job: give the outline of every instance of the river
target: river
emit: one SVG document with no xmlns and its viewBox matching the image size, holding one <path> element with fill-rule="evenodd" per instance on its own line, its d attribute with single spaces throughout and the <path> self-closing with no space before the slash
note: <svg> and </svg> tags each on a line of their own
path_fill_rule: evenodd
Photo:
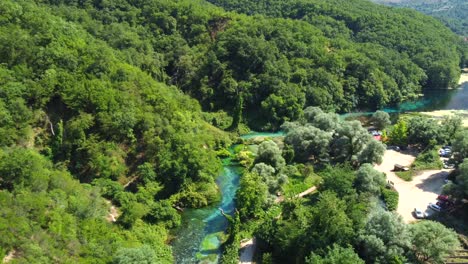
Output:
<svg viewBox="0 0 468 264">
<path fill-rule="evenodd" d="M 227 220 L 222 216 L 217 208 L 221 208 L 227 213 L 232 215 L 235 209 L 234 197 L 239 185 L 239 178 L 241 171 L 241 167 L 229 158 L 223 160 L 223 170 L 216 181 L 221 193 L 222 199 L 216 206 L 199 209 L 188 209 L 184 211 L 182 219 L 182 224 L 176 232 L 177 237 L 172 244 L 176 264 L 207 263 L 218 263 L 221 252 L 221 244 L 225 236 L 225 232 L 228 226 Z M 396 113 L 416 111 L 422 111 L 445 110 L 451 109 L 458 110 L 468 110 L 468 83 L 464 83 L 459 89 L 447 90 L 430 90 L 425 92 L 425 96 L 413 101 L 403 103 L 396 107 L 382 109 L 390 113 Z M 273 133 L 257 132 L 242 136 L 242 138 L 247 139 L 260 136 L 269 137 L 283 136 L 282 132 Z M 343 116 L 364 115 L 369 115 L 374 112 L 361 112 L 346 114 Z"/>
</svg>

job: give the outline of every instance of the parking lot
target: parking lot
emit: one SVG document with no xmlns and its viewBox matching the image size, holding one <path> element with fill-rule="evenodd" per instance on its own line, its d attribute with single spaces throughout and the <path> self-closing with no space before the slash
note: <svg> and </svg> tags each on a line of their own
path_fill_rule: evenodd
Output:
<svg viewBox="0 0 468 264">
<path fill-rule="evenodd" d="M 439 170 L 426 170 L 414 177 L 412 181 L 408 182 L 401 179 L 392 171 L 396 163 L 405 166 L 410 166 L 415 159 L 415 154 L 398 152 L 394 150 L 386 150 L 384 155 L 382 164 L 374 166 L 376 169 L 387 174 L 387 180 L 388 180 L 393 182 L 396 190 L 399 192 L 399 202 L 397 212 L 403 217 L 404 221 L 408 223 L 415 220 L 413 214 L 414 208 L 418 208 L 424 211 L 429 215 L 435 212 L 431 209 L 426 208 L 430 202 L 435 203 L 438 195 L 441 193 L 444 180 L 451 171 L 447 169 Z"/>
</svg>

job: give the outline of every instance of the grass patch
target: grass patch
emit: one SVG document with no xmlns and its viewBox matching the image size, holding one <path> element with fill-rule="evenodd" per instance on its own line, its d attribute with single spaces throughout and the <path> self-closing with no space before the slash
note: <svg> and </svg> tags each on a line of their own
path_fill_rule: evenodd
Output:
<svg viewBox="0 0 468 264">
<path fill-rule="evenodd" d="M 431 148 L 424 151 L 417 156 L 415 161 L 414 162 L 411 166 L 413 170 L 423 170 L 442 169 L 443 165 L 438 153 L 438 148 L 439 147 L 435 146 Z"/>
<path fill-rule="evenodd" d="M 394 173 L 400 178 L 406 181 L 411 181 L 414 175 L 415 174 L 413 170 L 410 170 L 406 171 L 399 171 Z"/>
<path fill-rule="evenodd" d="M 284 189 L 284 193 L 286 197 L 290 197 L 294 196 L 298 194 L 319 183 L 321 179 L 321 177 L 314 173 L 310 173 L 310 174 L 306 176 L 300 175 L 293 175 L 288 177 L 288 183 L 283 187 Z"/>
</svg>

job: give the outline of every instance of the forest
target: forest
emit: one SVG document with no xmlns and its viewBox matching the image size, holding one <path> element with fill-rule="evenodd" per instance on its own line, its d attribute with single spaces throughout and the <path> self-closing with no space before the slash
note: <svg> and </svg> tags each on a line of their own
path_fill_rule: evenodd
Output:
<svg viewBox="0 0 468 264">
<path fill-rule="evenodd" d="M 14 263 L 132 263 L 143 258 L 152 263 L 173 263 L 170 231 L 180 225 L 181 217 L 176 208 L 197 208 L 211 205 L 221 198 L 214 180 L 221 170 L 221 159 L 240 133 L 253 129 L 298 131 L 287 137 L 289 155 L 284 162 L 304 162 L 312 154 L 317 167 L 323 160 L 346 164 L 341 170 L 355 170 L 363 163 L 377 161 L 373 157 L 382 151 L 382 146 L 374 143 L 353 122 L 335 127 L 330 123 L 313 128 L 297 121 L 314 115 L 305 110 L 309 106 L 321 107 L 326 112 L 340 113 L 358 109 L 375 109 L 416 97 L 428 87 L 447 88 L 456 84 L 466 56 L 459 38 L 436 20 L 410 10 L 396 10 L 362 1 L 271 1 L 269 10 L 261 7 L 267 2 L 242 1 L 136 0 L 70 0 L 2 0 L 0 5 L 0 258 L 12 254 Z M 294 144 L 311 133 L 318 135 L 311 141 L 337 146 L 330 152 Z M 352 136 L 348 132 L 355 129 L 362 144 L 340 145 Z M 271 171 L 265 160 L 256 170 Z M 330 135 L 334 129 L 340 129 L 341 137 Z M 288 171 L 281 174 L 287 177 L 295 170 Z M 253 14 L 241 9 L 248 6 Z M 117 209 L 117 220 L 111 209 Z"/>
<path fill-rule="evenodd" d="M 463 36 L 468 36 L 468 19 L 466 14 L 468 14 L 468 5 L 466 1 L 460 0 L 447 0 L 435 1 L 421 0 L 413 1 L 402 0 L 398 1 L 386 0 L 373 0 L 374 2 L 381 3 L 392 6 L 409 8 L 417 10 L 423 13 L 434 17 L 441 20 L 445 24 L 456 33 Z"/>
</svg>

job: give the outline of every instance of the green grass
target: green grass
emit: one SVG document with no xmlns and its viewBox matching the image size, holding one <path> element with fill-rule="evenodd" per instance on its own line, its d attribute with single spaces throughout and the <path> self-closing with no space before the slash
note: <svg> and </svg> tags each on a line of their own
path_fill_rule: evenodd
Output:
<svg viewBox="0 0 468 264">
<path fill-rule="evenodd" d="M 286 197 L 291 197 L 298 194 L 319 183 L 321 179 L 322 178 L 314 173 L 311 173 L 311 174 L 307 176 L 297 175 L 290 176 L 288 179 L 288 183 L 284 186 L 284 193 Z"/>
<path fill-rule="evenodd" d="M 411 181 L 414 175 L 414 171 L 412 170 L 408 170 L 410 171 L 399 171 L 394 173 L 400 178 L 406 181 Z"/>
<path fill-rule="evenodd" d="M 438 146 L 434 146 L 433 148 L 426 150 L 419 154 L 414 162 L 411 166 L 413 170 L 423 170 L 442 169 L 443 165 L 443 164 L 439 156 L 438 151 L 439 147 Z"/>
</svg>

